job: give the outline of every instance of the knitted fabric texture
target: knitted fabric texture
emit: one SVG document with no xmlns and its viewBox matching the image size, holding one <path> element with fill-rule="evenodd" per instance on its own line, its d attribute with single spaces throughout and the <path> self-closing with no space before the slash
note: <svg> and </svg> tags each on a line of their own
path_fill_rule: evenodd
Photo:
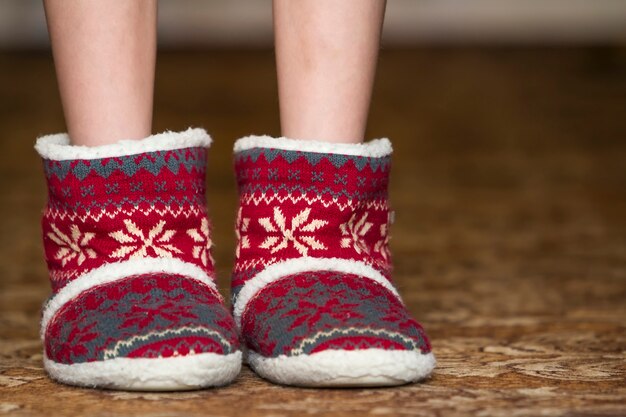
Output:
<svg viewBox="0 0 626 417">
<path fill-rule="evenodd" d="M 98 158 L 72 159 L 52 158 L 40 149 L 59 138 L 53 136 L 40 139 L 37 146 L 42 155 L 49 194 L 42 221 L 43 241 L 53 294 L 44 310 L 42 329 L 46 359 L 55 363 L 68 365 L 124 358 L 148 358 L 159 359 L 207 353 L 228 355 L 238 351 L 238 339 L 232 317 L 224 306 L 214 283 L 214 266 L 210 251 L 211 235 L 205 200 L 206 147 L 211 140 L 202 130 L 202 145 Z M 160 142 L 152 137 L 143 140 L 158 147 Z M 73 153 L 72 146 L 66 145 L 68 155 Z M 115 268 L 117 276 L 110 275 Z"/>
<path fill-rule="evenodd" d="M 371 349 L 410 351 L 425 355 L 430 353 L 431 346 L 422 328 L 408 313 L 391 282 L 391 258 L 388 245 L 391 219 L 388 198 L 391 146 L 386 139 L 364 145 L 354 145 L 354 154 L 314 152 L 310 143 L 281 138 L 268 143 L 274 147 L 259 146 L 259 140 L 249 136 L 235 144 L 235 162 L 240 204 L 236 227 L 238 242 L 232 285 L 235 318 L 241 328 L 242 338 L 249 350 L 265 358 L 300 357 L 330 350 L 349 351 Z"/>
</svg>

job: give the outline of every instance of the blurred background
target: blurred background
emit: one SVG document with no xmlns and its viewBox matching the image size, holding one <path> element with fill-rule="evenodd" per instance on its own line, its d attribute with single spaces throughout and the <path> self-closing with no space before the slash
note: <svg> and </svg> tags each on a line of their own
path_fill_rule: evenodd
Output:
<svg viewBox="0 0 626 417">
<path fill-rule="evenodd" d="M 626 37 L 626 2 L 621 0 L 388 0 L 384 39 L 386 45 L 441 44 L 476 42 L 494 44 L 510 43 L 589 44 L 624 41 Z M 272 41 L 271 22 L 271 0 L 160 0 L 160 41 L 162 46 L 270 46 Z M 42 47 L 48 43 L 41 0 L 1 0 L 0 5 L 0 48 Z"/>
<path fill-rule="evenodd" d="M 24 416 L 75 415 L 207 415 L 290 416 L 314 415 L 361 416 L 400 415 L 423 416 L 626 416 L 626 179 L 626 0 L 389 0 L 367 137 L 390 137 L 394 152 L 390 197 L 396 214 L 391 243 L 394 260 L 394 279 L 408 307 L 430 334 L 439 364 L 432 379 L 420 384 L 385 390 L 299 390 L 275 387 L 257 378 L 246 368 L 233 387 L 185 394 L 136 394 L 73 389 L 50 382 L 42 370 L 38 325 L 41 303 L 51 294 L 42 251 L 39 218 L 47 197 L 40 161 L 32 147 L 36 136 L 65 130 L 41 0 L 0 0 L 0 389 L 0 415 Z M 235 245 L 234 226 L 237 198 L 231 156 L 234 139 L 251 133 L 280 135 L 270 0 L 160 0 L 159 50 L 155 93 L 154 132 L 184 129 L 190 125 L 206 127 L 215 140 L 209 153 L 208 192 L 218 279 L 222 292 L 227 295 Z"/>
</svg>

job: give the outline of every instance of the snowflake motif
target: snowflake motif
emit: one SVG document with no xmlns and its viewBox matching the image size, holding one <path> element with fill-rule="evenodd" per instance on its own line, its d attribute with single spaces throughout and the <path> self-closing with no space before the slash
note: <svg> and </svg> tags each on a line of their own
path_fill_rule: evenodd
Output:
<svg viewBox="0 0 626 417">
<path fill-rule="evenodd" d="M 187 233 L 197 245 L 194 245 L 192 252 L 192 256 L 199 259 L 205 267 L 207 265 L 208 260 L 213 264 L 213 259 L 211 255 L 210 249 L 212 246 L 212 241 L 210 237 L 209 223 L 207 218 L 202 218 L 200 228 L 188 229 Z"/>
<path fill-rule="evenodd" d="M 147 257 L 149 247 L 158 257 L 168 258 L 176 254 L 182 254 L 181 250 L 168 243 L 176 231 L 174 230 L 163 230 L 166 222 L 162 220 L 149 231 L 147 235 L 130 219 L 125 219 L 124 222 L 127 231 L 119 230 L 111 233 L 108 235 L 123 245 L 120 248 L 113 252 L 110 256 L 114 258 L 123 258 L 127 256 L 132 258 L 139 257 Z"/>
<path fill-rule="evenodd" d="M 239 208 L 237 218 L 235 231 L 237 239 L 236 258 L 240 257 L 241 250 L 244 249 L 250 248 L 250 245 L 248 236 L 243 234 L 248 231 L 249 223 L 251 218 L 242 218 L 242 210 L 243 209 Z"/>
<path fill-rule="evenodd" d="M 174 323 L 180 322 L 182 318 L 193 319 L 197 319 L 197 315 L 193 313 L 193 305 L 182 304 L 179 300 L 173 300 L 169 299 L 162 301 L 157 304 L 151 304 L 150 296 L 146 296 L 139 302 L 131 307 L 129 311 L 125 313 L 125 319 L 120 326 L 121 329 L 137 326 L 137 329 L 142 330 L 148 327 L 152 327 L 154 322 L 158 321 Z"/>
<path fill-rule="evenodd" d="M 96 252 L 87 246 L 89 242 L 96 235 L 93 233 L 82 233 L 79 229 L 77 225 L 70 225 L 70 237 L 59 230 L 55 224 L 50 224 L 53 232 L 49 232 L 47 235 L 53 242 L 60 246 L 60 248 L 56 254 L 55 259 L 60 260 L 63 267 L 70 261 L 76 258 L 77 265 L 81 265 L 88 258 L 92 259 L 96 258 Z"/>
<path fill-rule="evenodd" d="M 289 331 L 300 326 L 305 325 L 307 329 L 315 329 L 318 323 L 325 319 L 336 326 L 340 326 L 345 323 L 346 318 L 356 319 L 365 317 L 357 311 L 358 304 L 352 303 L 345 303 L 336 298 L 332 298 L 321 305 L 305 300 L 300 300 L 298 304 L 298 308 L 287 313 L 286 316 L 291 316 L 296 317 L 289 328 Z"/>
<path fill-rule="evenodd" d="M 275 207 L 273 213 L 273 221 L 268 217 L 258 219 L 259 224 L 269 233 L 279 234 L 279 236 L 269 236 L 261 243 L 259 247 L 265 249 L 269 249 L 272 254 L 288 247 L 290 241 L 296 250 L 303 256 L 307 256 L 309 249 L 318 250 L 328 249 L 325 245 L 317 240 L 313 235 L 315 231 L 327 224 L 329 222 L 319 219 L 315 219 L 309 220 L 311 208 L 306 208 L 296 215 L 291 220 L 291 227 L 287 228 L 285 217 L 279 208 Z"/>
<path fill-rule="evenodd" d="M 380 253 L 385 262 L 389 261 L 391 254 L 390 255 L 389 244 L 388 223 L 380 224 L 380 240 L 376 242 L 375 247 L 374 245 L 374 250 Z"/>
<path fill-rule="evenodd" d="M 364 235 L 369 231 L 373 224 L 373 223 L 367 221 L 368 213 L 365 213 L 357 222 L 357 213 L 354 213 L 348 221 L 340 225 L 340 228 L 342 236 L 346 236 L 341 239 L 341 248 L 348 248 L 353 247 L 357 254 L 365 253 L 369 253 L 369 249 L 366 243 L 363 239 Z"/>
</svg>

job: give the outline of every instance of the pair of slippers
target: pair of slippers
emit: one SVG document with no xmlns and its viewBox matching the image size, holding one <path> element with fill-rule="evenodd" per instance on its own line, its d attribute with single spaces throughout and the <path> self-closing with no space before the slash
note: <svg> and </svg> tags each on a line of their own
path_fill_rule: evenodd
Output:
<svg viewBox="0 0 626 417">
<path fill-rule="evenodd" d="M 42 221 L 45 256 L 54 293 L 43 308 L 41 334 L 44 345 L 44 367 L 52 378 L 71 385 L 133 390 L 182 390 L 225 385 L 237 378 L 243 359 L 261 376 L 276 383 L 303 386 L 377 386 L 402 384 L 426 378 L 435 366 L 431 346 L 421 326 L 409 314 L 391 280 L 391 262 L 388 244 L 392 215 L 388 203 L 391 144 L 386 138 L 363 144 L 342 144 L 253 136 L 235 142 L 235 170 L 239 191 L 239 208 L 235 227 L 238 241 L 232 279 L 232 311 L 227 310 L 216 286 L 210 226 L 205 198 L 206 158 L 211 139 L 202 128 L 177 133 L 167 132 L 141 140 L 94 147 L 72 146 L 66 134 L 39 137 L 36 148 L 43 159 L 49 194 Z"/>
</svg>

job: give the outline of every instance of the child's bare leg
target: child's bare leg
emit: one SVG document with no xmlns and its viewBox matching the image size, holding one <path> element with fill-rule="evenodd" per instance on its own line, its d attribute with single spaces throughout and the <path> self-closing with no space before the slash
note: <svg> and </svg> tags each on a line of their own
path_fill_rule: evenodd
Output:
<svg viewBox="0 0 626 417">
<path fill-rule="evenodd" d="M 115 142 L 121 139 L 139 139 L 151 135 L 154 74 L 156 51 L 156 25 L 157 7 L 156 0 L 129 1 L 125 0 L 84 0 L 78 1 L 56 0 L 44 0 L 59 86 L 68 132 L 73 144 L 93 146 Z"/>
<path fill-rule="evenodd" d="M 297 0 L 274 0 L 273 5 L 276 52 L 282 133 L 286 137 L 292 138 L 354 143 L 363 142 L 379 48 L 379 43 L 385 8 L 385 0 Z"/>
<path fill-rule="evenodd" d="M 391 141 L 383 139 L 363 143 L 385 5 L 384 0 L 274 0 L 276 44 L 282 137 L 248 136 L 235 143 L 235 163 L 240 199 L 237 224 L 238 245 L 232 285 L 234 315 L 248 352 L 247 364 L 262 377 L 281 384 L 305 386 L 364 386 L 397 385 L 422 379 L 429 375 L 435 363 L 427 336 L 402 303 L 392 282 L 388 235 L 392 216 L 387 201 L 391 152 Z"/>
<path fill-rule="evenodd" d="M 206 155 L 211 139 L 203 128 L 151 135 L 156 36 L 156 0 L 45 0 L 61 95 L 69 133 L 39 137 L 35 146 L 43 160 L 49 197 L 42 218 L 43 243 L 53 294 L 42 313 L 41 331 L 45 348 L 44 367 L 53 379 L 72 385 L 130 390 L 175 391 L 226 385 L 236 378 L 242 363 L 236 324 L 217 291 L 211 253 L 211 231 L 205 199 Z"/>
</svg>

